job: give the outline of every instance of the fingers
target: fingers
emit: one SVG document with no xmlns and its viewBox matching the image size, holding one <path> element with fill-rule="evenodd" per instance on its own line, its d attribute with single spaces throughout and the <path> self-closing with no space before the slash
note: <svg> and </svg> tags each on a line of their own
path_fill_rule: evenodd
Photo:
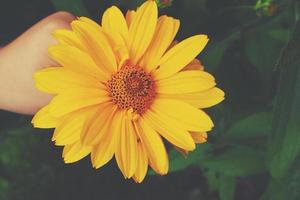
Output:
<svg viewBox="0 0 300 200">
<path fill-rule="evenodd" d="M 54 66 L 57 64 L 48 57 L 48 47 L 56 43 L 56 42 L 52 36 L 52 32 L 57 29 L 70 29 L 70 22 L 75 18 L 72 14 L 65 12 L 58 12 L 45 18 L 33 26 L 11 43 L 2 49 L 0 51 L 0 108 L 14 112 L 26 114 L 34 114 L 37 110 L 45 105 L 50 101 L 52 97 L 37 90 L 34 85 L 33 76 L 34 72 L 45 67 Z"/>
</svg>

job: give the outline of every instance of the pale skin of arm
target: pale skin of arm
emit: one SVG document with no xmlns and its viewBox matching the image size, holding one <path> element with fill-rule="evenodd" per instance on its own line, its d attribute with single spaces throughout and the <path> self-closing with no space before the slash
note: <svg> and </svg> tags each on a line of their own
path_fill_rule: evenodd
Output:
<svg viewBox="0 0 300 200">
<path fill-rule="evenodd" d="M 47 67 L 58 66 L 55 62 L 49 58 L 47 50 L 48 51 L 49 46 L 57 44 L 52 35 L 53 31 L 57 29 L 70 29 L 70 22 L 76 18 L 72 14 L 65 12 L 58 12 L 45 18 L 33 26 L 8 45 L 4 47 L 0 48 L 0 109 L 23 114 L 34 114 L 42 107 L 46 105 L 51 100 L 52 96 L 37 90 L 34 85 L 33 75 L 35 71 Z"/>
</svg>

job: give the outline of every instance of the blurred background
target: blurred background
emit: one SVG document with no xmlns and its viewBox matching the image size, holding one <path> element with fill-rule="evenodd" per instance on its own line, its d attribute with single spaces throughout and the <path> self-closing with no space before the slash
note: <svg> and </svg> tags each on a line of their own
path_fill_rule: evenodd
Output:
<svg viewBox="0 0 300 200">
<path fill-rule="evenodd" d="M 204 33 L 210 36 L 210 42 L 206 49 L 199 56 L 207 71 L 215 75 L 219 87 L 225 91 L 227 99 L 216 107 L 207 109 L 215 123 L 215 129 L 210 133 L 207 144 L 202 144 L 186 158 L 174 150 L 170 148 L 170 174 L 162 177 L 154 174 L 150 171 L 148 176 L 142 184 L 137 184 L 130 180 L 124 180 L 115 163 L 111 162 L 100 170 L 93 169 L 88 158 L 74 164 L 65 165 L 61 157 L 62 149 L 51 142 L 51 131 L 33 129 L 30 124 L 31 117 L 0 111 L 0 200 L 75 200 L 79 199 L 98 200 L 120 200 L 160 199 L 187 200 L 231 200 L 235 199 L 252 200 L 292 200 L 300 199 L 300 63 L 300 2 L 296 0 L 175 0 L 171 3 L 167 0 L 161 0 L 160 5 L 160 14 L 168 14 L 181 20 L 181 27 L 177 39 L 182 39 L 198 33 Z M 123 11 L 136 8 L 143 0 L 0 0 L 0 46 L 7 44 L 39 20 L 58 10 L 66 10 L 78 16 L 89 16 L 98 22 L 104 10 L 112 5 L 118 5 Z"/>
</svg>

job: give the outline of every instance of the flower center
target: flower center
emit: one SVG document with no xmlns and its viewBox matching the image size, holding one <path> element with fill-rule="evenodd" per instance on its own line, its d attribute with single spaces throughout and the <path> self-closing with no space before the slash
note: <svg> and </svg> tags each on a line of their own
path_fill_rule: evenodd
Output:
<svg viewBox="0 0 300 200">
<path fill-rule="evenodd" d="M 113 102 L 118 105 L 122 109 L 128 109 L 132 108 L 136 113 L 140 114 L 144 113 L 151 105 L 155 97 L 155 83 L 151 75 L 140 68 L 136 67 L 126 66 L 111 76 L 111 79 L 107 82 L 107 86 L 108 90 Z"/>
</svg>

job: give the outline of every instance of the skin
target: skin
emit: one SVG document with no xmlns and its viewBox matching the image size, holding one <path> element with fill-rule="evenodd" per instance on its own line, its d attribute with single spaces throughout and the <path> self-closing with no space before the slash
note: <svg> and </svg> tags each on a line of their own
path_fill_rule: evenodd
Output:
<svg viewBox="0 0 300 200">
<path fill-rule="evenodd" d="M 0 49 L 0 109 L 23 114 L 35 114 L 39 109 L 47 104 L 51 100 L 52 96 L 38 91 L 35 87 L 33 77 L 34 72 L 43 68 L 57 65 L 54 61 L 49 58 L 47 51 L 48 47 L 57 43 L 52 36 L 52 32 L 57 29 L 70 29 L 70 22 L 76 18 L 72 14 L 65 12 L 57 12 L 45 18 L 33 26 L 8 45 Z"/>
</svg>

